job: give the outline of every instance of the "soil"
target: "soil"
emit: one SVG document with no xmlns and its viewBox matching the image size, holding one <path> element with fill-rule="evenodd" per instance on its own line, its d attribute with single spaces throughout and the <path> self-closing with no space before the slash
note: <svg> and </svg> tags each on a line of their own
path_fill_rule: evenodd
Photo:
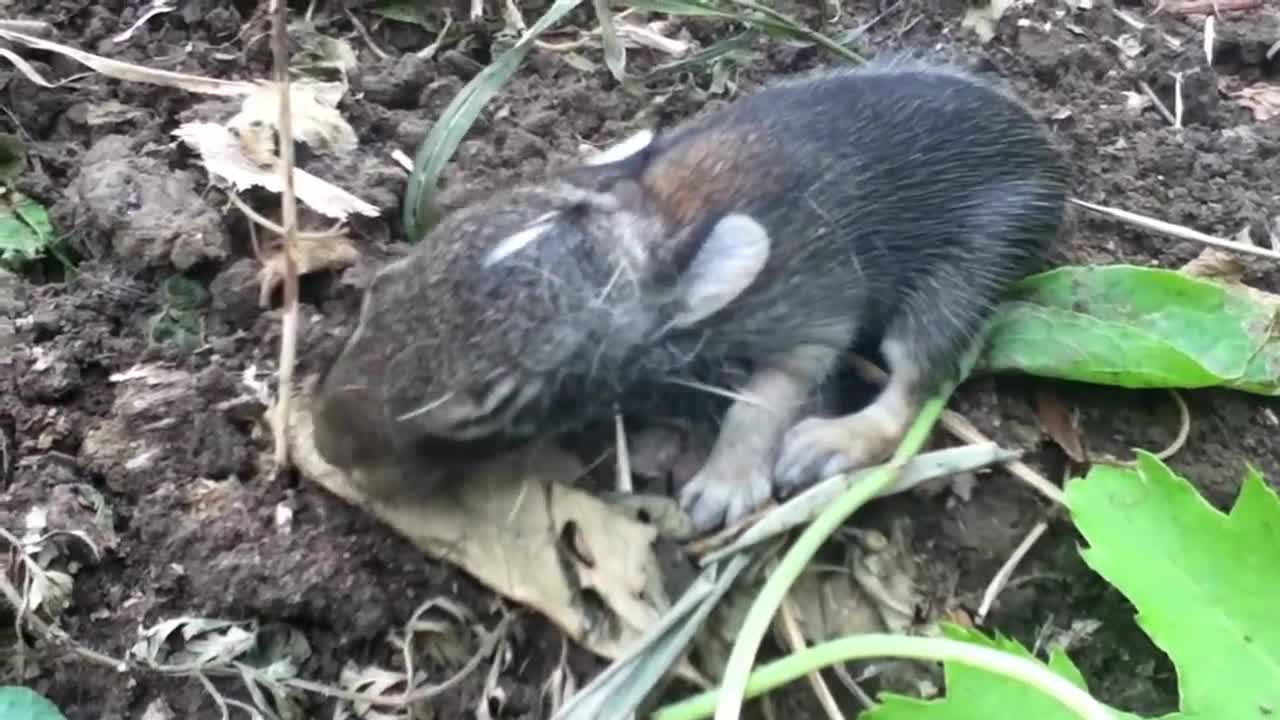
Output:
<svg viewBox="0 0 1280 720">
<path fill-rule="evenodd" d="M 0 279 L 0 360 L 0 526 L 18 534 L 30 509 L 45 508 L 52 528 L 91 528 L 102 555 L 77 551 L 74 592 L 58 624 L 76 641 L 111 656 L 124 657 L 143 626 L 181 616 L 244 619 L 301 630 L 312 648 L 301 674 L 334 683 L 346 663 L 387 662 L 398 654 L 387 641 L 427 599 L 446 597 L 492 626 L 496 598 L 448 565 L 435 562 L 369 518 L 303 480 L 269 475 L 271 440 L 260 419 L 265 406 L 249 382 L 270 383 L 279 346 L 279 297 L 262 309 L 248 224 L 171 132 L 183 120 L 226 118 L 228 103 L 174 89 L 89 76 L 53 89 L 40 87 L 6 64 L 0 72 L 0 127 L 27 142 L 31 158 L 18 189 L 50 207 L 74 273 L 51 261 Z M 1205 61 L 1202 17 L 1152 13 L 1154 1 L 1015 3 L 985 45 L 961 24 L 967 3 L 902 1 L 888 6 L 859 46 L 869 55 L 900 47 L 942 52 L 1005 76 L 1053 128 L 1075 165 L 1074 196 L 1230 237 L 1247 227 L 1258 243 L 1280 228 L 1280 122 L 1261 122 L 1227 93 L 1280 74 L 1280 57 L 1265 57 L 1280 31 L 1275 10 L 1226 12 L 1216 21 L 1214 64 Z M 417 25 L 380 19 L 367 3 L 316 3 L 311 14 L 319 32 L 347 40 L 360 59 L 340 108 L 361 140 L 357 157 L 322 173 L 383 212 L 352 224 L 363 258 L 354 269 L 304 277 L 299 374 L 313 371 L 350 325 L 362 273 L 401 243 L 400 200 L 407 176 L 389 158 L 393 149 L 412 154 L 448 101 L 492 56 L 499 3 L 485 3 L 485 20 L 450 35 L 433 60 L 415 57 L 436 35 Z M 446 173 L 446 191 L 455 202 L 482 187 L 532 174 L 577 155 L 581 142 L 602 145 L 657 119 L 677 119 L 723 102 L 707 65 L 624 89 L 606 71 L 598 47 L 586 46 L 575 57 L 539 48 L 477 121 Z M 1176 708 L 1176 680 L 1170 664 L 1134 624 L 1132 607 L 1082 563 L 1070 524 L 1055 518 L 985 623 L 1027 643 L 1098 621 L 1070 650 L 1099 698 L 1127 710 L 1153 716 Z M 263 2 L 198 0 L 147 20 L 126 40 L 112 39 L 147 11 L 142 1 L 10 0 L 6 15 L 49 21 L 61 43 L 162 69 L 229 79 L 266 78 L 271 70 Z M 1040 428 L 1033 397 L 1046 386 L 1078 413 L 1087 447 L 1124 457 L 1132 447 L 1163 448 L 1177 432 L 1178 412 L 1166 395 L 1001 378 L 974 380 L 962 388 L 954 405 L 1000 443 L 1027 450 L 1027 461 L 1053 478 L 1064 475 L 1065 456 Z M 943 495 L 898 498 L 875 509 L 911 522 L 917 555 L 948 571 L 957 605 L 972 611 L 992 575 L 1048 507 L 1002 470 L 983 475 L 967 502 Z M 1230 392 L 1186 393 L 1194 423 L 1185 447 L 1169 461 L 1221 508 L 1232 502 L 1248 463 L 1280 481 L 1279 402 Z M 127 675 L 40 645 L 23 681 L 52 698 L 70 718 L 135 718 L 161 700 L 180 718 L 218 718 L 221 712 L 201 683 L 140 672 Z M 434 717 L 463 717 L 484 703 L 493 718 L 544 718 L 541 690 L 562 662 L 563 642 L 550 623 L 524 612 L 494 693 L 477 672 L 434 700 Z M 1199 246 L 1082 214 L 1058 261 L 1177 266 L 1197 256 Z M 728 78 L 744 93 L 773 78 L 836 62 L 820 50 L 762 39 Z M 828 33 L 865 25 L 881 12 L 874 2 L 844 0 L 837 18 L 830 3 L 789 6 L 794 16 Z M 670 30 L 704 47 L 741 28 L 706 19 L 674 22 Z M 45 78 L 66 78 L 85 69 L 54 53 L 15 47 Z M 1182 73 L 1180 130 L 1152 107 L 1133 108 L 1145 82 L 1169 109 L 1176 108 L 1174 73 Z M 441 651 L 419 661 L 443 679 L 464 664 L 470 653 Z M 1258 260 L 1244 280 L 1280 293 L 1280 269 Z M 571 647 L 568 667 L 581 685 L 604 664 Z M 628 69 L 639 76 L 667 58 L 634 48 Z M 96 522 L 84 498 L 99 493 L 112 515 Z M 790 699 L 808 715 L 814 702 L 801 682 Z M 588 2 L 563 24 L 593 27 Z M 142 367 L 155 382 L 122 383 L 117 376 Z M 316 699 L 307 716 L 330 716 L 323 699 Z M 520 4 L 530 23 L 542 6 Z"/>
</svg>

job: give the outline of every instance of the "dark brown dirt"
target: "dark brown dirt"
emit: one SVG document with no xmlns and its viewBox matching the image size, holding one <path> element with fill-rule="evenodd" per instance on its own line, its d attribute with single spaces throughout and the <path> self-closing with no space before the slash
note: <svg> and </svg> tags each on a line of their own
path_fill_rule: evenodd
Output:
<svg viewBox="0 0 1280 720">
<path fill-rule="evenodd" d="M 79 268 L 64 277 L 54 262 L 18 276 L 0 274 L 0 344 L 0 392 L 0 526 L 17 532 L 31 507 L 49 507 L 53 527 L 86 527 L 88 514 L 69 492 L 81 482 L 103 494 L 114 514 L 103 559 L 84 558 L 62 626 L 76 640 L 110 655 L 125 656 L 141 625 L 186 615 L 283 623 L 305 631 L 313 651 L 303 675 L 332 683 L 345 662 L 384 662 L 394 655 L 384 637 L 431 597 L 446 596 L 493 624 L 493 596 L 312 485 L 264 476 L 271 440 L 259 421 L 263 407 L 243 375 L 269 382 L 279 342 L 279 308 L 261 309 L 247 224 L 170 132 L 182 121 L 208 117 L 227 104 L 175 90 L 90 77 L 56 89 L 40 88 L 6 66 L 0 70 L 0 127 L 27 139 L 32 165 L 20 188 L 49 207 Z M 1149 25 L 1139 33 L 1102 0 L 1083 11 L 1048 2 L 1009 11 L 986 47 L 959 25 L 967 3 L 901 1 L 870 30 L 864 49 L 935 48 L 1006 75 L 1052 125 L 1076 165 L 1075 195 L 1231 237 L 1245 227 L 1262 243 L 1280 212 L 1280 122 L 1257 122 L 1225 92 L 1280 74 L 1280 59 L 1264 57 L 1280 30 L 1275 11 L 1225 14 L 1217 23 L 1216 64 L 1205 64 L 1199 19 L 1150 14 L 1151 6 L 1128 0 L 1114 8 Z M 341 109 L 361 139 L 359 158 L 327 175 L 384 211 L 381 218 L 353 223 L 367 260 L 351 271 L 305 278 L 301 372 L 330 350 L 358 300 L 358 278 L 399 236 L 399 200 L 406 176 L 387 159 L 394 148 L 411 154 L 454 93 L 491 57 L 487 30 L 460 47 L 456 35 L 433 61 L 413 56 L 435 36 L 409 24 L 377 20 L 364 2 L 346 4 L 389 58 L 373 54 L 341 7 L 319 2 L 314 12 L 320 32 L 349 40 L 361 60 Z M 602 144 L 658 117 L 679 118 L 725 99 L 707 95 L 709 68 L 653 80 L 649 92 L 625 92 L 610 78 L 596 50 L 584 50 L 598 69 L 584 73 L 553 52 L 536 50 L 511 84 L 484 112 L 446 173 L 450 198 L 572 158 L 581 142 Z M 1170 665 L 1139 631 L 1123 598 L 1083 566 L 1071 526 L 1058 519 L 1018 572 L 1021 580 L 1003 594 L 989 624 L 1026 642 L 1090 619 L 1101 626 L 1071 651 L 1098 695 L 1125 709 L 1151 715 L 1174 709 L 1177 687 Z M 59 40 L 89 51 L 169 69 L 237 80 L 268 75 L 270 52 L 257 4 L 239 0 L 199 0 L 149 20 L 125 43 L 110 39 L 145 12 L 142 1 L 15 0 L 9 13 L 53 22 Z M 884 513 L 911 519 L 917 552 L 951 579 L 960 605 L 971 610 L 994 572 L 1047 507 L 1003 471 L 983 476 L 969 502 L 904 497 L 880 504 Z M 1195 424 L 1185 448 L 1170 461 L 1221 507 L 1232 501 L 1248 462 L 1280 481 L 1276 402 L 1222 391 L 1187 394 Z M 47 694 L 72 718 L 134 718 L 160 697 L 182 718 L 218 718 L 219 710 L 197 682 L 115 672 L 47 649 L 35 657 L 40 673 L 24 681 Z M 1164 393 L 1134 393 L 1059 384 L 1055 392 L 1079 411 L 1087 447 L 1119 455 L 1166 445 L 1177 429 L 1177 411 Z M 961 390 L 956 406 L 999 442 L 1029 450 L 1029 462 L 1058 478 L 1065 457 L 1041 431 L 1032 400 L 1035 382 L 1004 378 L 974 381 Z M 548 623 L 525 614 L 501 683 L 506 699 L 495 718 L 543 718 L 538 693 L 560 659 L 561 640 Z M 1061 260 L 1078 263 L 1126 262 L 1176 267 L 1201 249 L 1084 215 Z M 735 77 L 742 92 L 769 78 L 833 62 L 817 50 L 760 42 Z M 1153 109 L 1130 111 L 1127 98 L 1145 82 L 1172 109 L 1175 72 L 1183 72 L 1184 129 L 1175 129 Z M 434 717 L 462 717 L 476 707 L 484 682 L 479 673 L 436 700 Z M 55 54 L 14 48 L 47 77 L 67 77 L 84 69 Z M 828 32 L 864 24 L 878 13 L 872 2 L 848 0 Z M 731 32 L 715 22 L 688 22 L 682 29 L 705 46 Z M 1245 281 L 1280 293 L 1280 270 L 1259 260 Z M 155 384 L 120 382 L 112 376 L 141 367 L 168 374 Z M 581 683 L 601 664 L 576 651 L 569 664 Z M 466 659 L 436 655 L 431 676 L 444 678 Z M 1130 59 L 1111 41 L 1128 33 L 1146 48 Z M 629 55 L 638 73 L 663 59 L 638 49 Z M 795 13 L 815 26 L 825 20 L 807 4 Z M 591 26 L 586 3 L 572 22 Z M 522 2 L 531 23 L 541 8 Z M 1160 34 L 1182 41 L 1173 51 Z"/>
</svg>

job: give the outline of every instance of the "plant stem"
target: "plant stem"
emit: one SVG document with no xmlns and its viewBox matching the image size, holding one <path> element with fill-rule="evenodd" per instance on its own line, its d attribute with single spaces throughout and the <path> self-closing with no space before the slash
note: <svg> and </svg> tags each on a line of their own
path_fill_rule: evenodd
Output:
<svg viewBox="0 0 1280 720">
<path fill-rule="evenodd" d="M 862 482 L 853 486 L 810 524 L 798 538 L 769 577 L 744 620 L 726 665 L 722 689 L 722 702 L 716 712 L 716 720 L 734 720 L 738 718 L 751 669 L 758 648 L 784 598 L 794 582 L 827 538 L 859 508 L 894 483 L 907 461 L 921 450 L 946 404 L 955 385 L 949 385 L 926 402 L 889 462 L 879 467 Z"/>
<path fill-rule="evenodd" d="M 747 697 L 754 697 L 793 681 L 826 666 L 868 658 L 889 657 L 959 663 L 1021 682 L 1053 698 L 1084 720 L 1114 720 L 1111 711 L 1083 690 L 1036 661 L 998 650 L 957 640 L 884 634 L 853 635 L 823 643 L 765 665 L 752 673 L 746 686 Z M 654 720 L 696 720 L 707 717 L 716 709 L 724 694 L 724 690 L 710 690 L 659 710 L 652 716 Z"/>
</svg>

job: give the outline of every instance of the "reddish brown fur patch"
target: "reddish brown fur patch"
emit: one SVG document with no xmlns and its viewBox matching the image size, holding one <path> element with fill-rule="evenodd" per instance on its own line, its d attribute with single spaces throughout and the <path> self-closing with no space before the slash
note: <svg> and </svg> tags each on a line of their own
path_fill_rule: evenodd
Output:
<svg viewBox="0 0 1280 720">
<path fill-rule="evenodd" d="M 768 139 L 760 130 L 708 129 L 656 158 L 645 174 L 644 181 L 662 217 L 677 227 L 692 225 L 704 219 L 709 212 L 733 209 L 747 200 L 783 189 L 767 158 L 770 147 Z"/>
</svg>

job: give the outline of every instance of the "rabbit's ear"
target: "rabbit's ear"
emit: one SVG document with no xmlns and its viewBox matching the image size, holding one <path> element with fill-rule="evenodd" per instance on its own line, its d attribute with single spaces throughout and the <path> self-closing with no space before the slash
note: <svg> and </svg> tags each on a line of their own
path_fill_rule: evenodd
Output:
<svg viewBox="0 0 1280 720">
<path fill-rule="evenodd" d="M 696 253 L 679 278 L 673 317 L 670 323 L 671 327 L 687 327 L 703 320 L 726 307 L 749 287 L 766 265 L 771 251 L 771 239 L 765 228 L 750 215 L 734 213 L 723 217 L 714 224 L 702 240 Z"/>
</svg>

